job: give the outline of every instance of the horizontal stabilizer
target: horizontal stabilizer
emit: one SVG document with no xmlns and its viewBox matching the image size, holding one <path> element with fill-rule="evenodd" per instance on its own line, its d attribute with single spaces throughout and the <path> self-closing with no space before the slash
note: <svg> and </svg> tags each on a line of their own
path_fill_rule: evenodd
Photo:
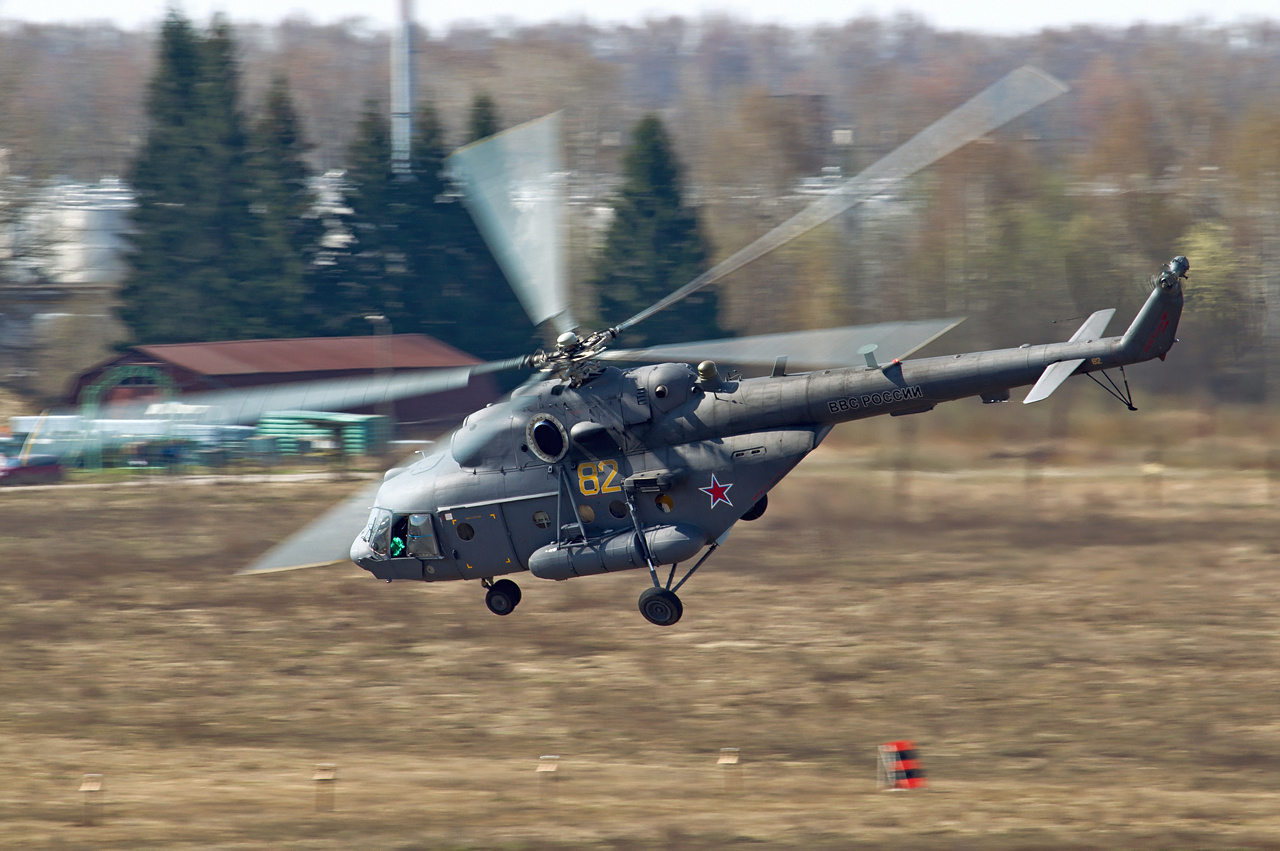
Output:
<svg viewBox="0 0 1280 851">
<path fill-rule="evenodd" d="M 1069 342 L 1089 342 L 1101 338 L 1109 322 L 1116 312 L 1116 308 L 1111 308 L 1094 312 L 1070 338 Z"/>
<path fill-rule="evenodd" d="M 1048 397 L 1084 362 L 1083 358 L 1054 363 L 1048 366 L 1023 402 L 1025 405 L 1040 401 Z"/>
<path fill-rule="evenodd" d="M 236 575 L 259 574 L 319 566 L 345 561 L 349 558 L 350 547 L 366 523 L 383 480 L 379 479 L 362 487 L 352 496 L 335 506 L 298 532 L 278 544 L 250 565 L 239 571 Z"/>
<path fill-rule="evenodd" d="M 879 363 L 887 365 L 895 358 L 905 358 L 956 326 L 963 319 L 940 319 L 835 328 L 655 346 L 643 349 L 605 351 L 600 355 L 601 359 L 635 362 L 683 361 L 696 363 L 703 360 L 713 360 L 720 364 L 742 367 L 771 367 L 783 356 L 792 371 L 861 365 L 867 361 L 858 350 L 872 345 Z"/>
</svg>

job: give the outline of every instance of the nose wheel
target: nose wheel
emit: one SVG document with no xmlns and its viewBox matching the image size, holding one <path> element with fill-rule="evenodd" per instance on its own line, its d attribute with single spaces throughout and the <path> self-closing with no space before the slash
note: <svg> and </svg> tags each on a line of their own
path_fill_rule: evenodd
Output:
<svg viewBox="0 0 1280 851">
<path fill-rule="evenodd" d="M 486 596 L 485 602 L 490 611 L 499 616 L 504 616 L 511 613 L 519 603 L 522 597 L 521 590 L 515 582 L 507 579 L 502 579 L 489 586 Z"/>
<path fill-rule="evenodd" d="M 659 587 L 650 587 L 640 594 L 638 605 L 641 613 L 649 622 L 659 626 L 670 626 L 679 621 L 683 613 L 683 607 L 679 598 L 673 591 Z"/>
</svg>

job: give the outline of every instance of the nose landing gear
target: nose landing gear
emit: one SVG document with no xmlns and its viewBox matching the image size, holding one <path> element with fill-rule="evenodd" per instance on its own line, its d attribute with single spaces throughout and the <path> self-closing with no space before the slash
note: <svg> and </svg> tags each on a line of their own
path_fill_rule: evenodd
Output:
<svg viewBox="0 0 1280 851">
<path fill-rule="evenodd" d="M 520 588 L 514 581 L 503 579 L 489 585 L 485 601 L 490 611 L 499 616 L 510 614 L 521 601 L 522 595 Z"/>
</svg>

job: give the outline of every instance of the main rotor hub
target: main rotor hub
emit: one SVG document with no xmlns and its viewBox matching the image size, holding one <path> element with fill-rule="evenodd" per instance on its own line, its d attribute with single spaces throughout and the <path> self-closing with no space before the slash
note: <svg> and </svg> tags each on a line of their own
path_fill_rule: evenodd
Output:
<svg viewBox="0 0 1280 851">
<path fill-rule="evenodd" d="M 579 386 L 602 372 L 604 367 L 591 360 L 606 348 L 617 336 L 617 331 L 613 328 L 595 332 L 584 339 L 571 331 L 565 332 L 558 337 L 555 349 L 551 353 L 540 351 L 531 356 L 530 363 L 536 369 L 552 371 L 569 381 L 572 387 Z"/>
</svg>

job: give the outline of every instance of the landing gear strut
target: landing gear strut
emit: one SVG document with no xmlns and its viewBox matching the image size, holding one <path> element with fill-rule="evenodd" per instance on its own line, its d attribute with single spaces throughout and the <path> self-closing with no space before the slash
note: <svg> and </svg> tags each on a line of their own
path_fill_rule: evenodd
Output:
<svg viewBox="0 0 1280 851">
<path fill-rule="evenodd" d="M 673 564 L 665 587 L 662 586 L 655 567 L 650 560 L 650 574 L 653 581 L 653 587 L 648 588 L 640 595 L 638 603 L 641 614 L 650 622 L 659 626 L 670 626 L 678 622 L 683 613 L 683 606 L 676 592 L 709 557 L 720 545 L 714 542 L 698 561 L 673 588 L 672 585 L 678 565 Z"/>
<path fill-rule="evenodd" d="M 511 613 L 521 601 L 522 595 L 520 588 L 514 581 L 503 579 L 489 585 L 485 601 L 490 611 L 499 616 L 504 616 Z"/>
</svg>

